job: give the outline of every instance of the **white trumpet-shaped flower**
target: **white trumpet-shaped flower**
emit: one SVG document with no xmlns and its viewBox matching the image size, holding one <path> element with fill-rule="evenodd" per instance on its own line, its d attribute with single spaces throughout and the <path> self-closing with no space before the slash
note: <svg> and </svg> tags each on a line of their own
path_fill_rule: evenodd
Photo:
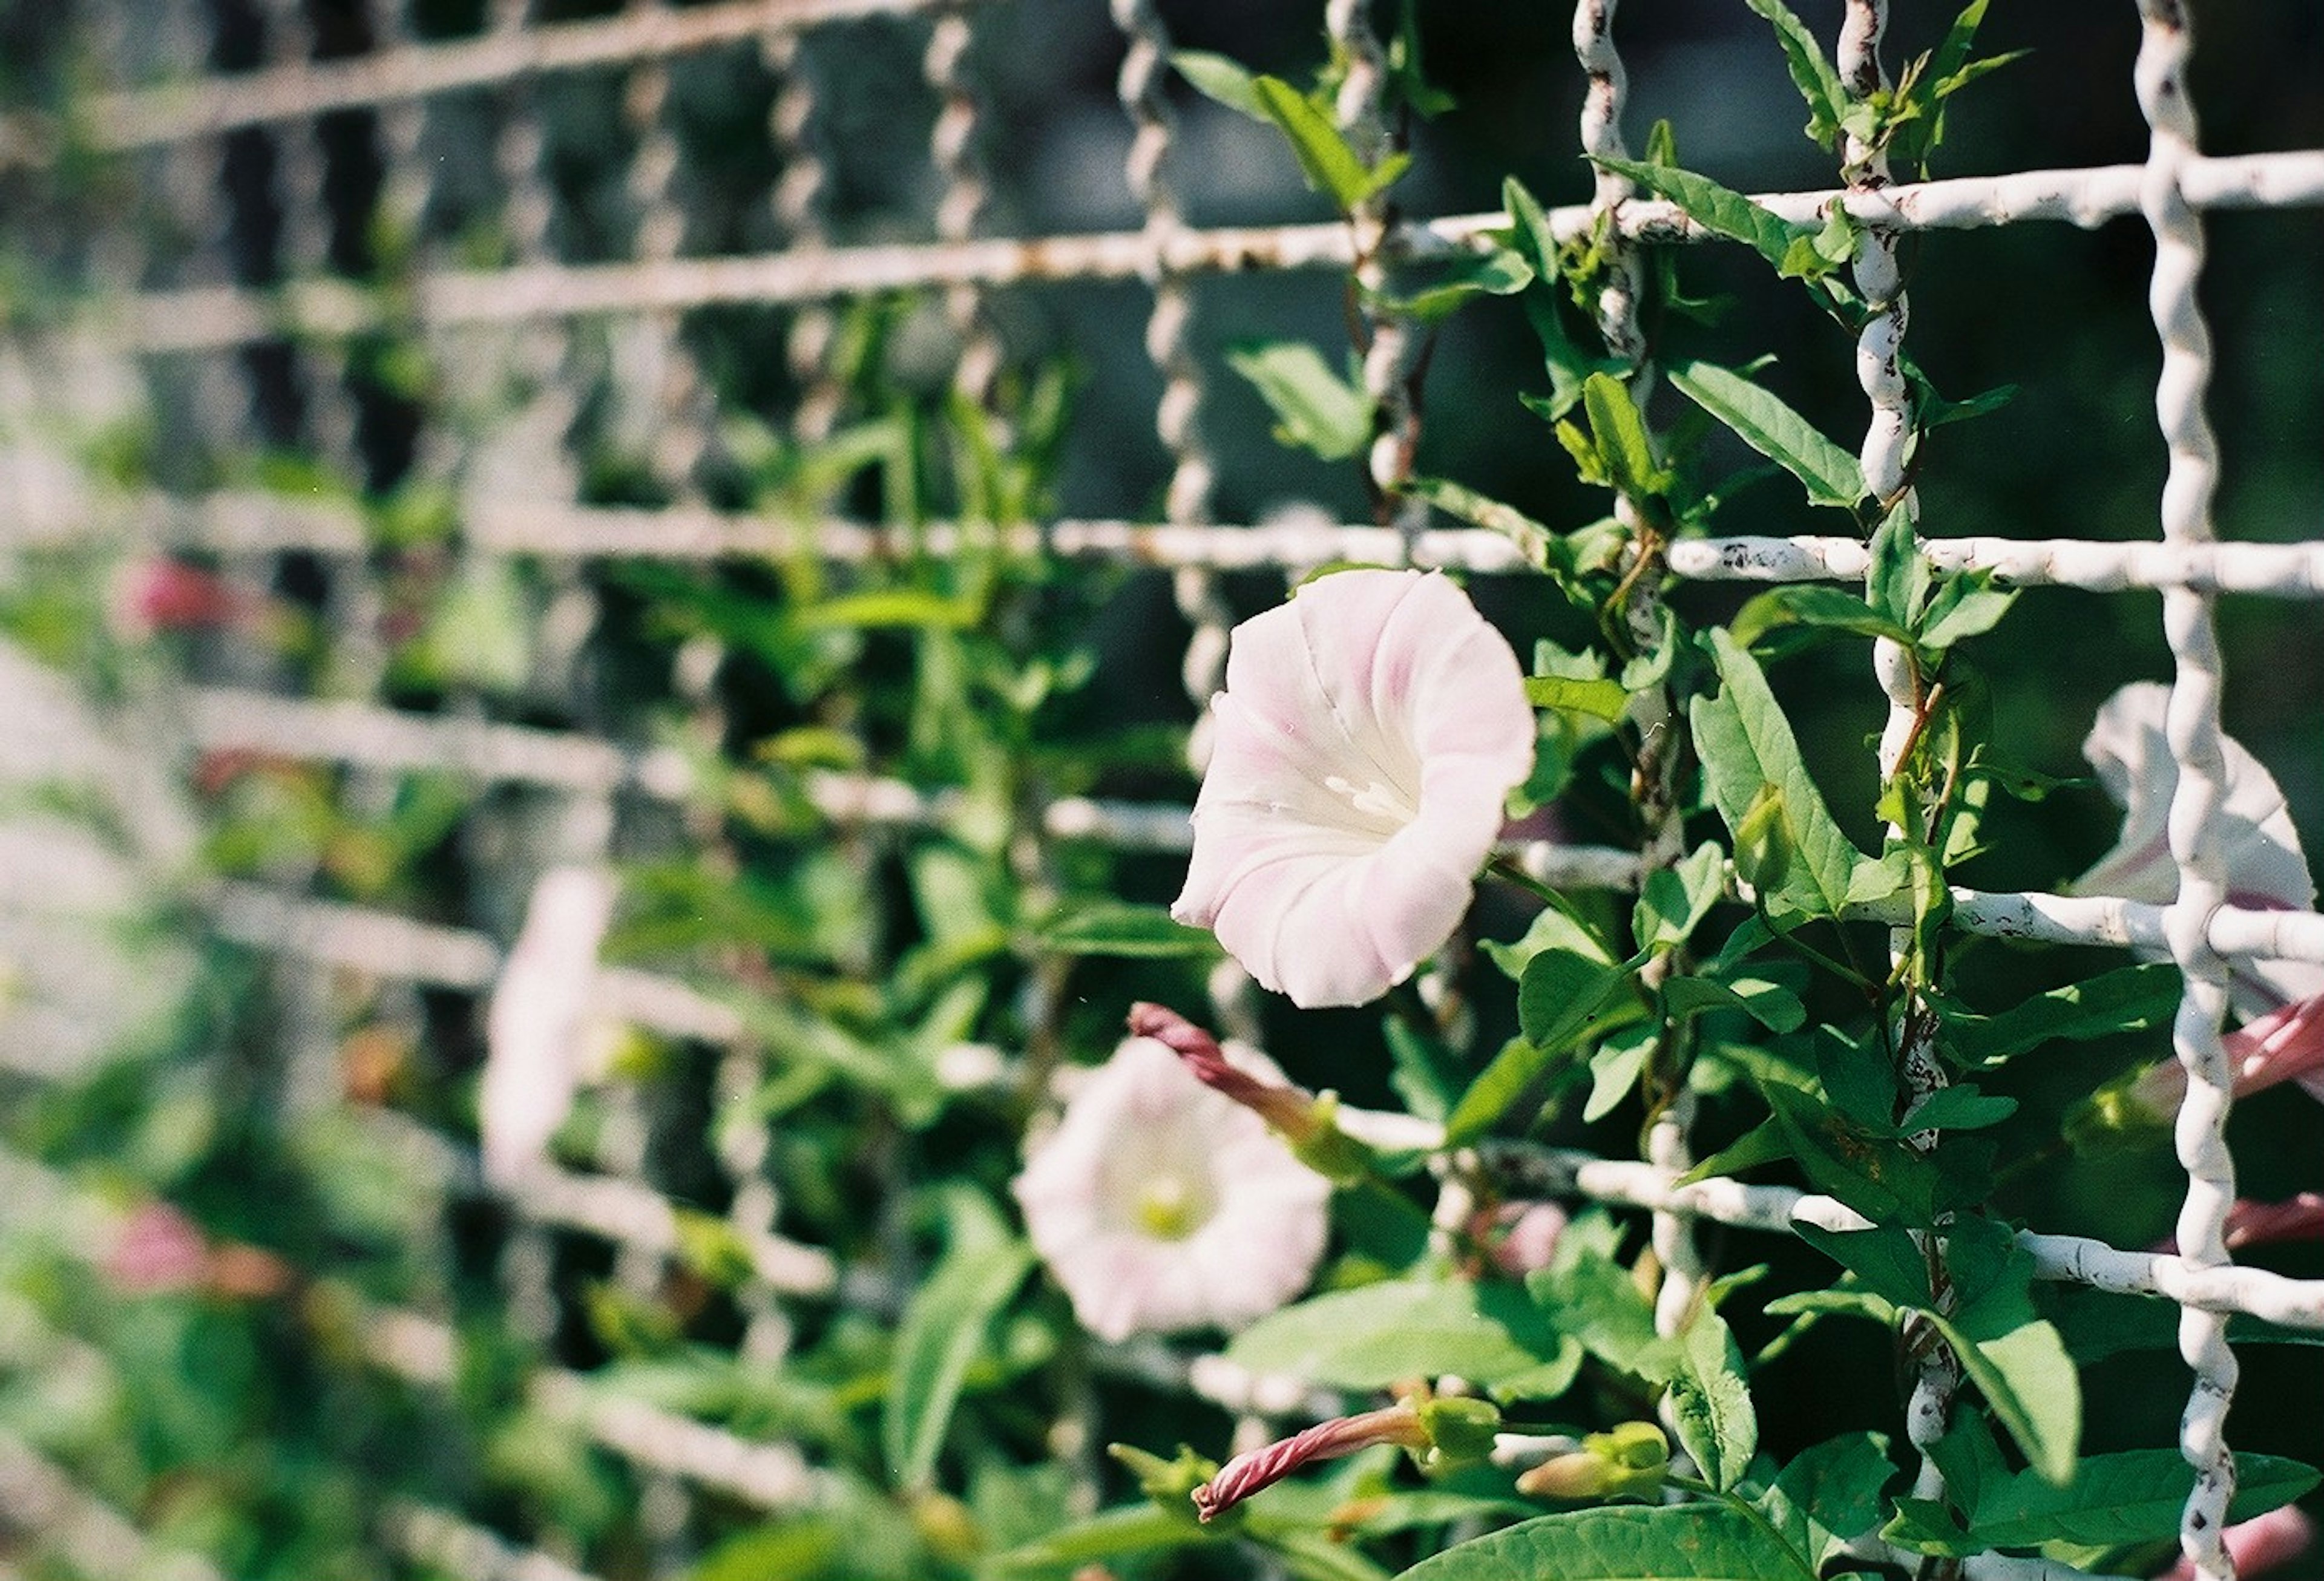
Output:
<svg viewBox="0 0 2324 1581">
<path fill-rule="evenodd" d="M 546 1156 L 549 1141 L 570 1110 L 595 1043 L 587 1016 L 601 943 L 615 901 L 613 879 L 602 869 L 569 867 L 549 869 L 536 884 L 519 937 L 505 961 L 487 1016 L 487 1053 L 477 1101 L 484 1177 L 503 1190 L 513 1184 Z"/>
<path fill-rule="evenodd" d="M 1035 1144 L 1013 1186 L 1033 1245 L 1070 1298 L 1080 1324 L 1102 1340 L 1210 1326 L 1235 1329 L 1281 1306 L 1307 1285 L 1324 1245 L 1329 1182 L 1299 1162 L 1259 1117 L 1204 1085 L 1169 1048 L 1151 1038 L 1133 1037 L 1075 1089 L 1056 1129 Z M 1261 1056 L 1230 1048 L 1238 1062 L 1273 1073 Z"/>
<path fill-rule="evenodd" d="M 2159 683 L 2125 685 L 2100 708 L 2082 749 L 2105 790 L 2126 812 L 2117 844 L 2074 883 L 2076 891 L 2166 905 L 2177 897 L 2178 872 L 2168 846 L 2167 822 L 2179 770 L 2164 733 L 2170 690 Z M 2232 738 L 2223 738 L 2225 768 L 2222 799 L 2210 832 L 2223 856 L 2228 905 L 2253 909 L 2310 909 L 2317 890 L 2282 793 L 2265 767 Z M 2324 992 L 2324 966 L 2301 961 L 2263 960 L 2235 964 L 2230 983 L 2236 1012 L 2247 1020 Z"/>
<path fill-rule="evenodd" d="M 1259 981 L 1305 1007 L 1367 1003 L 1403 979 L 1445 942 L 1467 910 L 1475 879 L 1503 825 L 1505 801 L 1532 767 L 1536 728 L 1516 655 L 1443 574 L 1358 569 L 1309 582 L 1287 603 L 1241 623 L 1232 633 L 1225 691 L 1213 699 L 1213 751 L 1194 812 L 1194 839 L 1187 881 L 1173 909 L 1179 921 L 1208 928 Z"/>
</svg>

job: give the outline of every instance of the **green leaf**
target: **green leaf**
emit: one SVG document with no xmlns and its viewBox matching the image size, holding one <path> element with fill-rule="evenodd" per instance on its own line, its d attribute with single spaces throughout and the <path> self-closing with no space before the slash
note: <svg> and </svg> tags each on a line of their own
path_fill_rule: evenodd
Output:
<svg viewBox="0 0 2324 1581">
<path fill-rule="evenodd" d="M 2119 969 L 2038 995 L 1990 1017 L 1949 1018 L 1950 1052 L 1963 1064 L 1990 1069 L 2052 1041 L 2080 1041 L 2123 1033 L 2148 1031 L 2168 1023 L 2177 1011 L 2181 993 L 2181 978 L 2175 964 L 2151 962 Z"/>
<path fill-rule="evenodd" d="M 1723 630 L 1711 633 L 1712 654 L 1725 685 L 1717 696 L 1697 696 L 1690 712 L 1712 801 L 1738 839 L 1738 867 L 1743 864 L 1746 832 L 1758 837 L 1757 859 L 1745 873 L 1771 913 L 1836 917 L 1845 904 L 1860 855 L 1834 822 L 1799 752 L 1796 738 L 1756 661 Z"/>
<path fill-rule="evenodd" d="M 1503 248 L 1486 254 L 1456 262 L 1443 280 L 1406 298 L 1382 297 L 1382 305 L 1425 323 L 1435 323 L 1480 295 L 1508 296 L 1519 292 L 1536 279 L 1534 270 L 1519 254 Z"/>
<path fill-rule="evenodd" d="M 1618 681 L 1609 678 L 1578 678 L 1556 676 L 1530 676 L 1525 682 L 1527 699 L 1536 706 L 1586 714 L 1609 722 L 1618 722 L 1625 712 L 1630 694 Z"/>
<path fill-rule="evenodd" d="M 1722 1490 L 1733 1487 L 1746 1475 L 1758 1441 L 1756 1414 L 1745 1378 L 1743 1357 L 1726 1322 L 1705 1301 L 1695 1308 L 1674 1348 L 1677 1365 L 1670 1384 L 1674 1422 L 1681 1443 L 1713 1486 Z"/>
<path fill-rule="evenodd" d="M 1593 1123 L 1611 1112 L 1635 1089 L 1655 1043 L 1655 1031 L 1650 1027 L 1634 1027 L 1625 1030 L 1632 1035 L 1608 1037 L 1591 1058 L 1591 1090 L 1582 1113 L 1585 1123 Z"/>
<path fill-rule="evenodd" d="M 1229 1360 L 1259 1374 L 1298 1377 L 1333 1387 L 1374 1390 L 1416 1377 L 1455 1374 L 1485 1386 L 1536 1372 L 1575 1348 L 1555 1333 L 1521 1291 L 1509 1284 L 1416 1280 L 1382 1282 L 1319 1296 L 1269 1314 L 1235 1337 L 1225 1351 Z"/>
<path fill-rule="evenodd" d="M 1972 1552 L 1995 1548 L 2029 1548 L 2053 1541 L 2113 1545 L 2171 1540 L 2176 1536 L 2187 1498 L 2193 1488 L 2193 1470 L 2175 1450 L 2153 1449 L 2093 1455 L 2080 1460 L 2070 1481 L 2060 1487 L 2028 1471 L 1981 1489 L 1968 1523 Z M 2296 1461 L 2265 1455 L 2236 1454 L 2236 1494 L 2227 1518 L 2238 1522 L 2299 1498 L 2319 1484 L 2319 1473 Z"/>
<path fill-rule="evenodd" d="M 835 598 L 798 610 L 795 620 L 802 629 L 911 629 L 960 631 L 975 628 L 982 620 L 983 610 L 980 601 L 914 590 L 875 590 Z"/>
<path fill-rule="evenodd" d="M 1781 267 L 1794 238 L 1812 234 L 1815 228 L 1789 222 L 1752 202 L 1748 198 L 1693 171 L 1634 161 L 1599 157 L 1595 161 L 1632 179 L 1643 188 L 1676 205 L 1692 219 L 1715 234 L 1748 244 L 1772 265 Z"/>
<path fill-rule="evenodd" d="M 1416 478 L 1408 481 L 1405 490 L 1455 518 L 1501 535 L 1516 546 L 1531 565 L 1545 567 L 1554 535 L 1550 528 L 1508 505 L 1448 479 Z"/>
<path fill-rule="evenodd" d="M 1858 460 L 1821 432 L 1772 392 L 1722 366 L 1703 361 L 1674 364 L 1668 372 L 1672 383 L 1757 451 L 1784 468 L 1803 483 L 1811 503 L 1850 510 L 1867 491 Z"/>
<path fill-rule="evenodd" d="M 1190 1504 L 1185 1513 L 1144 1502 L 1109 1509 L 1000 1554 L 991 1562 L 999 1571 L 1047 1570 L 1093 1565 L 1129 1555 L 1218 1540 L 1194 1521 Z"/>
<path fill-rule="evenodd" d="M 2018 1108 L 2015 1098 L 1982 1093 L 1971 1083 L 1960 1083 L 1938 1089 L 1913 1108 L 1897 1126 L 1899 1132 L 1908 1135 L 1924 1130 L 1967 1130 L 1988 1127 L 2008 1118 Z"/>
<path fill-rule="evenodd" d="M 1752 598 L 1737 614 L 1729 628 L 1735 640 L 1744 647 L 1756 647 L 1765 632 L 1783 627 L 1806 627 L 1909 642 L 1912 634 L 1854 594 L 1837 588 L 1812 584 L 1794 584 L 1774 589 Z"/>
<path fill-rule="evenodd" d="M 2052 1484 L 2063 1484 L 2071 1475 L 2079 1443 L 2082 1408 L 2079 1375 L 2055 1326 L 2039 1317 L 2029 1295 L 2034 1260 L 2007 1226 L 1990 1219 L 1963 1218 L 1952 1225 L 1944 1247 L 1959 1304 L 1952 1315 L 1929 1314 L 1960 1355 L 1966 1373 L 1976 1383 L 2033 1468 Z"/>
<path fill-rule="evenodd" d="M 1557 280 L 1560 247 L 1545 210 L 1517 177 L 1506 177 L 1503 188 L 1504 207 L 1511 224 L 1511 245 L 1545 283 Z"/>
<path fill-rule="evenodd" d="M 1661 951 L 1684 943 L 1724 894 L 1725 855 L 1716 842 L 1707 841 L 1674 865 L 1651 871 L 1643 883 L 1631 924 L 1640 950 Z"/>
<path fill-rule="evenodd" d="M 1034 939 L 1038 949 L 1059 954 L 1148 958 L 1208 957 L 1220 953 L 1215 938 L 1206 930 L 1190 927 L 1174 921 L 1165 907 L 1101 899 L 1062 907 L 1043 924 Z"/>
<path fill-rule="evenodd" d="M 1518 1581 L 1522 1578 L 1555 1576 L 1557 1581 L 1815 1581 L 1798 1556 L 1749 1516 L 1722 1504 L 1699 1503 L 1663 1507 L 1609 1506 L 1549 1515 L 1478 1538 L 1433 1556 L 1404 1573 L 1403 1581 Z"/>
<path fill-rule="evenodd" d="M 1343 212 L 1350 211 L 1394 181 L 1411 162 L 1408 154 L 1391 154 L 1376 167 L 1369 167 L 1321 106 L 1288 83 L 1268 75 L 1253 78 L 1251 86 L 1265 115 L 1284 133 L 1311 188 L 1332 197 Z"/>
<path fill-rule="evenodd" d="M 1619 1252 L 1619 1230 L 1601 1210 L 1577 1217 L 1558 1241 L 1550 1266 L 1527 1277 L 1527 1289 L 1558 1332 L 1572 1336 L 1592 1356 L 1612 1368 L 1654 1383 L 1665 1382 L 1673 1371 L 1672 1342 L 1657 1334 L 1652 1301 L 1639 1290 Z"/>
<path fill-rule="evenodd" d="M 1589 957 L 1554 950 L 1542 951 L 1526 963 L 1519 986 L 1519 1022 L 1526 1041 L 1550 1054 L 1563 1052 L 1594 1033 L 1610 1030 L 1615 1024 L 1605 1013 L 1628 989 L 1637 962 L 1609 965 Z M 1633 1005 L 1633 1015 L 1621 1018 L 1626 1022 L 1643 1010 Z"/>
<path fill-rule="evenodd" d="M 1995 587 L 1991 572 L 1980 571 L 1957 574 L 1943 581 L 1929 602 L 1917 638 L 1918 646 L 1928 652 L 1941 652 L 1960 641 L 1992 630 L 2004 618 L 2016 599 L 2017 590 Z"/>
<path fill-rule="evenodd" d="M 1810 109 L 1807 133 L 1827 151 L 1835 148 L 1842 117 L 1850 103 L 1844 86 L 1812 33 L 1780 0 L 1746 0 L 1751 10 L 1771 22 L 1784 51 L 1789 73 Z"/>
<path fill-rule="evenodd" d="M 1784 1087 L 1769 1086 L 1763 1092 L 1782 1127 L 1786 1143 L 1812 1184 L 1877 1224 L 1926 1228 L 1935 1218 L 1939 1180 L 1929 1162 L 1900 1141 L 1868 1134 L 1847 1126 L 1804 1094 Z"/>
<path fill-rule="evenodd" d="M 1887 1440 L 1878 1433 L 1857 1432 L 1824 1441 L 1800 1453 L 1788 1463 L 1759 1502 L 1771 1524 L 1819 1569 L 1832 1552 L 1876 1527 L 1881 1515 L 1881 1492 L 1897 1473 L 1887 1457 Z"/>
<path fill-rule="evenodd" d="M 1226 354 L 1231 367 L 1250 382 L 1277 418 L 1275 438 L 1286 446 L 1305 449 L 1327 461 L 1345 459 L 1357 454 L 1370 440 L 1372 418 L 1371 402 L 1358 385 L 1333 369 L 1313 346 L 1295 341 L 1232 347 Z"/>
<path fill-rule="evenodd" d="M 1881 521 L 1869 541 L 1870 562 L 1867 571 L 1866 597 L 1873 608 L 1894 624 L 1910 629 L 1919 627 L 1932 577 L 1932 567 L 1914 539 L 1912 526 L 1903 511 L 1893 511 Z"/>
<path fill-rule="evenodd" d="M 1273 120 L 1257 88 L 1257 77 L 1229 58 L 1207 51 L 1181 51 L 1172 53 L 1171 63 L 1190 84 L 1206 97 L 1256 121 L 1270 124 Z"/>
<path fill-rule="evenodd" d="M 1673 473 L 1655 461 L 1652 440 L 1628 385 L 1609 372 L 1591 372 L 1583 381 L 1582 404 L 1610 486 L 1633 500 L 1642 500 L 1665 494 L 1674 481 Z"/>
<path fill-rule="evenodd" d="M 1836 1232 L 1807 1225 L 1796 1226 L 1800 1237 L 1836 1261 L 1858 1279 L 1864 1290 L 1899 1310 L 1925 1310 L 1932 1303 L 1926 1257 L 1909 1233 L 1899 1227 L 1878 1226 L 1861 1230 Z"/>
<path fill-rule="evenodd" d="M 1805 1021 L 1805 1009 L 1797 995 L 1783 986 L 1762 979 L 1748 978 L 1724 983 L 1701 975 L 1669 978 L 1662 987 L 1665 1009 L 1674 1019 L 1684 1019 L 1715 1010 L 1737 1010 L 1749 1016 L 1769 1030 L 1784 1034 L 1795 1030 Z"/>
<path fill-rule="evenodd" d="M 882 1448 L 898 1487 L 927 1486 L 973 1360 L 986 1343 L 988 1327 L 1015 1291 L 1032 1264 L 1032 1251 L 1011 1235 L 999 1216 L 982 1198 L 964 1189 L 950 1198 L 951 1235 L 945 1256 L 906 1305 L 899 1328 L 881 1429 Z"/>
<path fill-rule="evenodd" d="M 1477 1077 L 1446 1121 L 1448 1144 L 1471 1141 L 1492 1126 L 1556 1060 L 1591 1034 L 1606 1033 L 1639 1018 L 1645 1008 L 1634 999 L 1620 1005 L 1635 967 L 1608 963 L 1601 958 L 1559 947 L 1538 951 L 1524 961 L 1520 984 L 1520 1021 L 1546 1035 L 1510 1040 Z"/>
</svg>

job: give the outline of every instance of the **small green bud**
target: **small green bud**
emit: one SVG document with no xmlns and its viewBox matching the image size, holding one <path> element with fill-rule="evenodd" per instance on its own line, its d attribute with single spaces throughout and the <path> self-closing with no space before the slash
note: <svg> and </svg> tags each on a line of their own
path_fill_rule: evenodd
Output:
<svg viewBox="0 0 2324 1581">
<path fill-rule="evenodd" d="M 1174 1512 L 1188 1512 L 1194 1490 L 1210 1482 L 1218 1473 L 1220 1465 L 1182 1444 L 1176 1457 L 1167 1460 L 1148 1451 L 1126 1444 L 1109 1443 L 1106 1452 L 1137 1479 L 1142 1491 L 1160 1506 Z"/>
<path fill-rule="evenodd" d="M 1488 1402 L 1461 1395 L 1430 1399 L 1418 1404 L 1420 1419 L 1433 1447 L 1425 1462 L 1432 1467 L 1481 1461 L 1489 1457 L 1502 1423 L 1499 1411 Z"/>
<path fill-rule="evenodd" d="M 1518 1492 L 1530 1495 L 1570 1500 L 1652 1499 L 1662 1487 L 1668 1467 L 1668 1442 L 1652 1422 L 1634 1421 L 1584 1438 L 1582 1450 L 1554 1457 L 1521 1475 L 1516 1483 Z"/>
</svg>

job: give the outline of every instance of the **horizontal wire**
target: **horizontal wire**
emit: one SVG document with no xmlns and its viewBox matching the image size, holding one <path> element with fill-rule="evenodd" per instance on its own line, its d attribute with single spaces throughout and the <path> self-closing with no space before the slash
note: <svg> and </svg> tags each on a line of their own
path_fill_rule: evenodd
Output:
<svg viewBox="0 0 2324 1581">
<path fill-rule="evenodd" d="M 835 564 L 859 564 L 984 549 L 1139 567 L 1302 572 L 1341 562 L 1388 563 L 1402 549 L 1397 534 L 1374 526 L 1290 519 L 1244 525 L 1173 525 L 1074 518 L 998 530 L 987 526 L 940 520 L 908 529 L 843 519 L 810 519 L 721 512 L 696 506 L 614 508 L 485 497 L 463 502 L 463 542 L 478 551 L 555 560 L 761 561 L 805 552 Z M 245 489 L 191 496 L 145 491 L 117 496 L 64 495 L 35 501 L 0 529 L 0 543 L 53 547 L 106 536 L 216 553 L 366 554 L 372 538 L 360 508 Z M 2108 592 L 2137 587 L 2298 598 L 2324 597 L 2324 543 L 2273 544 L 2027 539 L 1987 536 L 1926 540 L 1925 551 L 1944 570 L 1989 570 L 2007 584 Z M 1807 535 L 1680 539 L 1666 551 L 1670 571 L 1691 581 L 1778 583 L 1861 580 L 1868 552 L 1858 538 Z M 1455 526 L 1425 532 L 1414 545 L 1413 563 L 1481 574 L 1526 571 L 1530 564 L 1515 542 L 1485 529 Z"/>
<path fill-rule="evenodd" d="M 1578 1195 L 1606 1204 L 1688 1215 L 1738 1228 L 1784 1232 L 1805 1225 L 1839 1234 L 1872 1227 L 1868 1219 L 1833 1199 L 1782 1186 L 1748 1184 L 1720 1176 L 1678 1187 L 1676 1175 L 1642 1162 L 1615 1160 L 1522 1143 L 1487 1143 L 1478 1148 L 1483 1165 L 1516 1190 Z M 2298 1280 L 2246 1265 L 2198 1268 L 2174 1255 L 2125 1250 L 2086 1237 L 2020 1231 L 2016 1240 L 2033 1255 L 2035 1276 L 2046 1281 L 2076 1283 L 2119 1293 L 2156 1296 L 2204 1310 L 2246 1314 L 2286 1327 L 2324 1331 L 2324 1280 Z"/>
<path fill-rule="evenodd" d="M 583 69 L 618 69 L 837 23 L 930 12 L 961 0 L 726 0 L 692 7 L 639 6 L 607 18 L 538 25 L 433 42 L 407 44 L 368 54 L 95 96 L 81 106 L 71 137 L 95 151 L 121 152 L 210 136 L 233 129 L 392 104 Z M 23 151 L 51 146 L 56 140 L 18 122 L 0 142 Z"/>
<path fill-rule="evenodd" d="M 948 286 L 981 287 L 1351 266 L 1354 244 L 1345 225 L 1321 223 L 1275 226 L 1101 233 L 804 249 L 770 253 L 423 273 L 386 295 L 336 280 L 303 279 L 267 290 L 205 286 L 136 294 L 106 304 L 78 326 L 101 343 L 152 353 L 216 350 L 302 333 L 333 339 L 412 321 L 443 326 L 645 311 L 665 313 L 708 307 L 791 304 Z M 2118 166 L 1943 180 L 1885 189 L 1762 195 L 1757 202 L 1784 218 L 1813 222 L 1836 203 L 1858 219 L 1902 231 L 1989 227 L 2046 218 L 2088 226 L 2136 213 L 2141 166 Z M 2187 196 L 2199 207 L 2280 208 L 2324 205 L 2324 150 L 2190 161 Z M 1423 260 L 1472 251 L 1508 223 L 1500 213 L 1482 213 L 1413 223 L 1402 234 L 1406 256 Z M 1630 199 L 1614 213 L 1623 234 L 1650 242 L 1692 243 L 1719 238 L 1664 200 Z M 1578 238 L 1592 224 L 1589 207 L 1571 205 L 1550 212 L 1559 235 Z"/>
</svg>

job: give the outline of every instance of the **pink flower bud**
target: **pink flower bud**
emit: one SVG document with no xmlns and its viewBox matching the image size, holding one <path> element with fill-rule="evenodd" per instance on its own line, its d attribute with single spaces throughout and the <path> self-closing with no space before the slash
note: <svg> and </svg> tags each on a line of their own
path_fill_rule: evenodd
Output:
<svg viewBox="0 0 2324 1581">
<path fill-rule="evenodd" d="M 1132 1035 L 1152 1038 L 1177 1054 L 1185 1068 L 1205 1085 L 1254 1113 L 1296 1146 L 1314 1140 L 1323 1127 L 1314 1096 L 1286 1082 L 1268 1080 L 1231 1062 L 1212 1034 L 1173 1010 L 1156 1004 L 1142 1002 L 1131 1006 L 1127 1023 Z"/>
<path fill-rule="evenodd" d="M 1301 1467 L 1318 1461 L 1342 1457 L 1382 1443 L 1425 1450 L 1433 1443 L 1417 1406 L 1407 1401 L 1388 1408 L 1323 1422 L 1293 1436 L 1232 1458 L 1209 1482 L 1195 1489 L 1192 1496 L 1200 1520 L 1206 1522 Z"/>
</svg>

